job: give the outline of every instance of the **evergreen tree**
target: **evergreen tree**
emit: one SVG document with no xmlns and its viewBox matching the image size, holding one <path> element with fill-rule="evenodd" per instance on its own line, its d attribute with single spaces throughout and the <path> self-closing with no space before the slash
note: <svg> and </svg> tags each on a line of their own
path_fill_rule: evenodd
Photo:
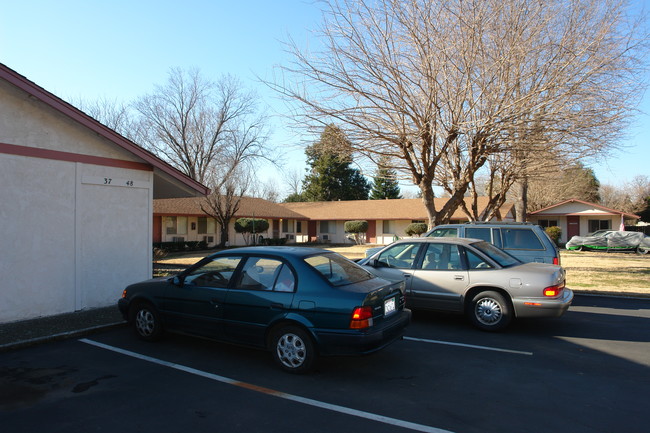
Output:
<svg viewBox="0 0 650 433">
<path fill-rule="evenodd" d="M 306 149 L 307 162 L 310 167 L 310 173 L 304 178 L 302 197 L 308 201 L 364 200 L 368 199 L 370 185 L 360 171 L 350 166 L 352 161 L 349 143 L 340 129 L 332 125 L 328 125 L 320 136 L 320 140 Z"/>
<path fill-rule="evenodd" d="M 373 179 L 372 187 L 370 195 L 370 200 L 393 199 L 401 199 L 400 189 L 396 178 L 396 174 L 395 170 L 388 168 L 388 161 L 386 158 L 382 158 L 379 162 L 377 173 Z"/>
</svg>

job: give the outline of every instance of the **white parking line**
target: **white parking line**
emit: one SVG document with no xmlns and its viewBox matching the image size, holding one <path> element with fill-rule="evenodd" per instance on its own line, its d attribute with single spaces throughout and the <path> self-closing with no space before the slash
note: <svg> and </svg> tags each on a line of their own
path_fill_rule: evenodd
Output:
<svg viewBox="0 0 650 433">
<path fill-rule="evenodd" d="M 332 411 L 367 419 L 416 431 L 431 433 L 453 433 L 446 430 L 401 420 L 367 412 L 332 404 L 327 403 L 282 392 L 239 381 L 226 377 L 206 372 L 182 365 L 162 360 L 87 339 L 81 339 L 78 341 L 91 345 L 128 356 L 181 371 L 199 376 L 223 383 L 266 394 L 272 396 Z"/>
<path fill-rule="evenodd" d="M 423 339 L 419 338 L 409 337 L 406 336 L 402 339 L 406 340 L 422 342 L 435 344 L 439 344 L 464 347 L 483 350 L 502 352 L 509 353 L 531 356 L 533 355 L 533 352 L 518 351 L 514 350 L 497 348 L 493 347 L 474 345 L 459 343 L 436 340 Z"/>
</svg>

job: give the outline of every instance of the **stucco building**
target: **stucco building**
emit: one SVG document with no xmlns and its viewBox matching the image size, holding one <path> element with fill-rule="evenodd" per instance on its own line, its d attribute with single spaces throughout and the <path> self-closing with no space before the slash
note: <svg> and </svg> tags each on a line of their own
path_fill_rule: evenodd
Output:
<svg viewBox="0 0 650 433">
<path fill-rule="evenodd" d="M 209 189 L 184 175 L 146 151 L 6 66 L 0 63 L 0 244 L 0 323 L 115 304 L 125 285 L 151 277 L 152 270 L 152 229 L 153 199 L 205 195 Z"/>
</svg>

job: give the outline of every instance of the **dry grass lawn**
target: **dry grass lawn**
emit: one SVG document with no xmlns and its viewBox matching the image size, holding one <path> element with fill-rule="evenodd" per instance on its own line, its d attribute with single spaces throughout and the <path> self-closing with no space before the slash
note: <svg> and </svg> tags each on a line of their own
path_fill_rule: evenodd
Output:
<svg viewBox="0 0 650 433">
<path fill-rule="evenodd" d="M 617 293 L 632 296 L 641 296 L 650 297 L 650 255 L 639 255 L 631 253 L 581 252 L 561 250 L 562 266 L 567 270 L 567 286 L 576 292 L 587 293 Z M 171 255 L 164 259 L 158 260 L 158 263 L 170 265 L 191 265 L 209 253 L 203 252 L 198 253 Z M 339 253 L 351 259 L 364 258 L 366 249 L 372 246 L 344 245 L 323 246 L 328 249 Z"/>
</svg>

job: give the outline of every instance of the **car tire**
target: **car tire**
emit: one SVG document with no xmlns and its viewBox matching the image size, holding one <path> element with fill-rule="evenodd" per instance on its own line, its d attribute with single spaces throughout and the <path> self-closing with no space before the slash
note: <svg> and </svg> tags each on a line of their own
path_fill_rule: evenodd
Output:
<svg viewBox="0 0 650 433">
<path fill-rule="evenodd" d="M 640 247 L 639 245 L 636 250 L 637 253 L 643 255 L 647 254 L 650 250 L 649 248 Z"/>
<path fill-rule="evenodd" d="M 469 305 L 467 313 L 472 324 L 478 328 L 485 331 L 498 331 L 503 329 L 510 323 L 512 316 L 510 304 L 506 298 L 498 292 L 492 291 L 483 291 L 473 297 Z"/>
<path fill-rule="evenodd" d="M 270 348 L 275 361 L 283 370 L 291 373 L 300 374 L 310 371 L 313 366 L 316 355 L 314 344 L 309 334 L 302 329 L 296 326 L 282 326 L 272 332 Z"/>
<path fill-rule="evenodd" d="M 130 321 L 133 325 L 134 331 L 139 338 L 146 341 L 155 341 L 161 338 L 163 331 L 162 324 L 159 313 L 154 306 L 147 302 L 139 302 L 130 311 Z"/>
</svg>

